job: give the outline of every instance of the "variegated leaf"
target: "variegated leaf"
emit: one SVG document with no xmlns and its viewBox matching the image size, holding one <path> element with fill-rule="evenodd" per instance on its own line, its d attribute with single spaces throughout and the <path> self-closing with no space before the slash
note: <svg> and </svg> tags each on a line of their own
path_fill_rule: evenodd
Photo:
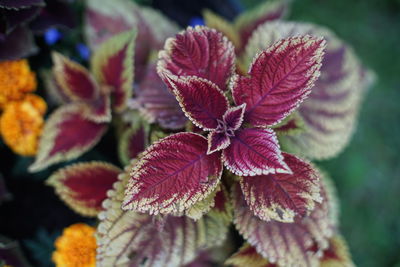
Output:
<svg viewBox="0 0 400 267">
<path fill-rule="evenodd" d="M 102 92 L 98 98 L 88 103 L 83 103 L 82 106 L 85 110 L 84 117 L 88 119 L 97 123 L 108 122 L 110 122 L 112 118 L 111 109 L 111 101 L 109 92 Z"/>
<path fill-rule="evenodd" d="M 233 131 L 235 131 L 239 129 L 242 124 L 244 119 L 244 115 L 246 108 L 246 104 L 242 104 L 242 105 L 230 108 L 231 109 L 227 110 L 223 117 L 223 121 L 225 122 L 227 128 Z"/>
<path fill-rule="evenodd" d="M 311 165 L 293 155 L 283 153 L 284 161 L 292 171 L 292 174 L 283 173 L 263 175 L 251 177 L 243 177 L 240 181 L 241 186 L 244 196 L 249 207 L 253 212 L 257 216 L 261 219 L 267 221 L 274 220 L 284 222 L 293 222 L 296 216 L 304 217 L 315 208 L 315 202 L 321 202 L 319 182 L 320 175 L 316 169 Z"/>
<path fill-rule="evenodd" d="M 353 267 L 355 266 L 351 259 L 351 257 L 346 243 L 344 239 L 339 235 L 337 235 L 332 237 L 329 241 L 329 248 L 324 251 L 322 257 L 320 261 L 320 267 Z"/>
<path fill-rule="evenodd" d="M 192 206 L 184 212 L 186 216 L 194 220 L 196 220 L 200 219 L 203 215 L 207 213 L 214 207 L 216 194 L 221 190 L 218 186 L 214 191 L 209 194 L 206 198 L 201 201 L 198 202 Z"/>
<path fill-rule="evenodd" d="M 222 172 L 222 165 L 219 152 L 211 155 L 207 155 L 207 139 L 195 133 L 178 133 L 167 137 L 152 145 L 144 152 L 142 157 L 133 170 L 131 174 L 131 179 L 128 187 L 126 193 L 123 209 L 128 210 L 133 210 L 155 214 L 181 213 L 196 203 L 206 198 L 218 185 Z"/>
<path fill-rule="evenodd" d="M 100 46 L 94 53 L 91 64 L 93 72 L 98 81 L 103 85 L 109 87 L 113 96 L 113 107 L 117 112 L 121 112 L 126 108 L 127 100 L 131 97 L 133 89 L 134 51 L 134 46 L 136 35 L 136 31 L 126 31 L 110 38 L 102 44 Z"/>
<path fill-rule="evenodd" d="M 325 42 L 322 38 L 317 38 L 307 35 L 299 37 L 295 37 L 283 39 L 275 43 L 265 51 L 256 56 L 250 67 L 248 77 L 236 77 L 232 90 L 234 100 L 237 105 L 246 103 L 245 121 L 250 123 L 255 126 L 270 126 L 278 123 L 294 110 L 306 98 L 319 75 Z"/>
<path fill-rule="evenodd" d="M 271 45 L 279 39 L 308 34 L 325 37 L 327 44 L 326 52 L 322 64 L 320 77 L 316 82 L 309 97 L 299 106 L 298 113 L 304 122 L 304 131 L 296 135 L 282 136 L 280 140 L 282 145 L 291 152 L 315 159 L 323 159 L 335 156 L 347 145 L 352 135 L 361 100 L 366 89 L 370 84 L 373 76 L 371 72 L 362 67 L 351 48 L 342 41 L 333 33 L 325 28 L 311 24 L 282 22 L 267 23 L 256 30 L 247 47 L 246 52 L 247 63 L 251 61 L 255 54 Z"/>
<path fill-rule="evenodd" d="M 167 39 L 164 50 L 159 53 L 158 73 L 168 85 L 165 75 L 175 75 L 180 77 L 185 76 L 194 76 L 206 79 L 212 82 L 223 90 L 227 90 L 227 84 L 234 71 L 234 62 L 235 58 L 233 45 L 228 39 L 214 29 L 198 26 L 194 28 L 188 27 L 187 30 L 179 34 L 174 38 Z"/>
<path fill-rule="evenodd" d="M 70 165 L 59 170 L 50 176 L 46 183 L 54 187 L 59 196 L 71 209 L 84 216 L 96 216 L 102 209 L 101 203 L 107 198 L 106 192 L 111 189 L 113 184 L 117 181 L 118 176 L 122 170 L 115 166 L 109 163 L 92 161 Z"/>
<path fill-rule="evenodd" d="M 185 114 L 195 125 L 206 130 L 216 129 L 218 126 L 229 106 L 228 100 L 218 86 L 207 80 L 195 77 L 186 77 L 181 79 L 167 78 L 177 99 Z"/>
<path fill-rule="evenodd" d="M 98 46 L 110 38 L 115 35 L 134 28 L 138 29 L 137 38 L 141 42 L 137 42 L 135 46 L 135 79 L 137 82 L 142 79 L 145 72 L 145 67 L 147 63 L 151 50 L 156 49 L 161 49 L 166 38 L 172 36 L 178 32 L 178 27 L 164 16 L 149 8 L 142 8 L 136 5 L 132 1 L 126 0 L 116 0 L 112 1 L 104 0 L 87 0 L 85 33 L 88 43 L 92 50 L 96 50 Z"/>
<path fill-rule="evenodd" d="M 285 135 L 294 135 L 302 133 L 305 129 L 304 128 L 304 122 L 301 116 L 296 112 L 295 112 L 290 115 L 290 116 L 286 117 L 283 121 L 273 127 L 274 131 L 276 132 L 278 136 Z"/>
<path fill-rule="evenodd" d="M 89 102 L 94 100 L 98 98 L 100 94 L 100 89 L 92 76 L 85 67 L 75 62 L 56 52 L 55 51 L 52 55 L 54 65 L 53 68 L 53 73 L 55 80 L 57 84 L 57 89 L 61 90 L 60 94 L 66 96 L 72 101 L 78 101 Z"/>
<path fill-rule="evenodd" d="M 233 173 L 240 176 L 253 176 L 274 173 L 291 173 L 290 169 L 284 161 L 280 149 L 275 133 L 271 129 L 253 128 L 247 128 L 235 132 L 235 136 L 231 138 L 231 143 L 222 153 L 224 165 Z"/>
<path fill-rule="evenodd" d="M 107 124 L 103 123 L 96 123 L 85 118 L 84 117 L 84 111 L 81 105 L 68 104 L 61 107 L 54 111 L 46 121 L 42 136 L 39 143 L 38 152 L 34 163 L 28 168 L 32 173 L 43 169 L 53 164 L 69 160 L 76 158 L 92 148 L 101 139 L 107 128 Z"/>
<path fill-rule="evenodd" d="M 227 133 L 221 132 L 213 131 L 209 133 L 207 138 L 208 142 L 208 145 L 207 154 L 211 154 L 217 151 L 218 151 L 222 150 L 226 148 L 230 145 L 231 141 L 230 142 L 230 137 L 225 134 Z"/>
<path fill-rule="evenodd" d="M 255 267 L 276 267 L 276 265 L 274 264 L 269 263 L 267 259 L 263 258 L 256 250 L 256 249 L 246 242 L 236 253 L 231 256 L 225 261 L 225 265 L 228 265 L 234 267 L 250 267 L 248 266 Z"/>
<path fill-rule="evenodd" d="M 103 204 L 105 211 L 99 214 L 100 223 L 97 230 L 97 239 L 98 243 L 97 256 L 97 266 L 103 267 L 114 266 L 141 266 L 145 267 L 158 266 L 162 267 L 171 266 L 180 266 L 192 262 L 200 251 L 207 249 L 222 243 L 228 231 L 228 225 L 222 220 L 212 215 L 206 215 L 196 222 L 187 217 L 179 217 L 167 216 L 162 218 L 132 211 L 124 211 L 120 209 L 124 196 L 124 191 L 129 179 L 129 175 L 124 173 L 120 177 L 120 181 L 114 184 L 114 189 L 108 193 L 109 197 Z"/>
<path fill-rule="evenodd" d="M 266 22 L 270 22 L 274 20 L 278 20 L 284 18 L 288 12 L 290 5 L 290 0 L 268 0 L 270 1 L 265 1 L 261 4 L 250 10 L 241 14 L 235 21 L 235 28 L 239 32 L 241 44 L 237 53 L 240 54 L 246 46 L 252 34 L 258 27 Z"/>
<path fill-rule="evenodd" d="M 327 192 L 323 183 L 321 189 L 321 194 L 324 200 L 322 203 L 318 203 L 309 216 L 301 218 L 297 217 L 294 223 L 284 223 L 275 221 L 265 222 L 254 216 L 247 205 L 239 185 L 237 184 L 233 187 L 234 219 L 234 224 L 243 237 L 265 258 L 271 262 L 281 266 L 297 266 L 299 267 L 318 266 L 322 251 L 329 247 L 329 238 L 333 235 L 336 225 L 329 211 L 331 198 Z"/>
<path fill-rule="evenodd" d="M 138 123 L 133 124 L 129 127 L 124 130 L 119 138 L 118 151 L 121 162 L 125 165 L 129 164 L 131 160 L 137 157 L 140 153 L 144 151 L 148 144 L 149 126 L 145 123 L 141 121 L 136 122 Z"/>
<path fill-rule="evenodd" d="M 187 120 L 178 102 L 173 94 L 168 89 L 156 72 L 156 66 L 153 64 L 149 64 L 146 69 L 147 69 L 145 77 L 135 89 L 135 98 L 130 101 L 130 107 L 134 109 L 138 109 L 143 117 L 151 123 L 158 123 L 163 128 L 176 130 L 183 128 L 187 121 Z"/>
</svg>

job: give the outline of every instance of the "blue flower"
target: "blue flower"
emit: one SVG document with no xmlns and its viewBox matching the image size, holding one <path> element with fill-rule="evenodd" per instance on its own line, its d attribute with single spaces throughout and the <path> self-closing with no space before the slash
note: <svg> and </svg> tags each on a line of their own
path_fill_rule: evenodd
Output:
<svg viewBox="0 0 400 267">
<path fill-rule="evenodd" d="M 90 51 L 88 47 L 84 44 L 82 43 L 80 43 L 76 45 L 76 49 L 82 59 L 87 60 L 89 59 L 90 55 Z"/>
<path fill-rule="evenodd" d="M 203 26 L 205 25 L 204 20 L 202 17 L 192 17 L 189 22 L 189 26 L 196 27 L 194 26 L 200 25 L 198 26 Z"/>
<path fill-rule="evenodd" d="M 45 32 L 44 36 L 45 42 L 49 45 L 54 45 L 60 38 L 61 40 L 62 35 L 60 31 L 55 28 L 50 28 Z"/>
</svg>

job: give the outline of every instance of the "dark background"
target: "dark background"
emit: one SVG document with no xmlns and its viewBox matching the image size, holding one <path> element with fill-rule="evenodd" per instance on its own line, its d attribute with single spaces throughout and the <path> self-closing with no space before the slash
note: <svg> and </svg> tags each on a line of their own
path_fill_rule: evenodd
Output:
<svg viewBox="0 0 400 267">
<path fill-rule="evenodd" d="M 329 27 L 341 38 L 351 44 L 363 63 L 376 73 L 377 81 L 368 93 L 363 103 L 357 130 L 349 146 L 337 158 L 319 163 L 328 171 L 336 184 L 341 205 L 341 229 L 348 242 L 356 265 L 368 267 L 379 266 L 400 266 L 400 119 L 400 0 L 298 0 L 293 2 L 289 20 L 312 22 Z M 26 173 L 26 167 L 30 164 L 31 159 L 14 156 L 0 141 L 0 172 L 4 175 L 7 186 L 14 199 L 0 205 L 0 234 L 22 241 L 24 251 L 36 266 L 51 266 L 50 259 L 54 239 L 64 227 L 78 221 L 92 222 L 75 214 L 54 195 L 52 188 L 43 185 L 43 182 L 58 166 L 34 175 Z M 202 8 L 209 8 L 229 19 L 233 18 L 244 9 L 255 6 L 262 1 L 254 0 L 179 0 L 137 0 L 140 4 L 151 5 L 159 9 L 183 26 L 188 25 L 193 17 L 199 16 Z M 115 146 L 113 137 L 109 134 L 95 150 L 85 155 L 82 160 L 96 159 L 115 162 L 116 155 L 110 153 L 108 148 Z M 64 33 L 64 38 L 58 45 L 61 51 L 74 49 L 74 44 L 78 40 L 82 41 L 81 28 Z M 32 58 L 33 70 L 49 63 L 49 48 L 39 36 L 37 41 L 42 51 L 40 55 Z M 77 0 L 75 9 L 78 13 L 82 11 L 82 2 Z"/>
</svg>

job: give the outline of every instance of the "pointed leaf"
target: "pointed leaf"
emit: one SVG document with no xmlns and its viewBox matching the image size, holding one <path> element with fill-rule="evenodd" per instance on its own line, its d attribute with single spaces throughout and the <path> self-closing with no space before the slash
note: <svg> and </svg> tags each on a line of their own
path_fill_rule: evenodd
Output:
<svg viewBox="0 0 400 267">
<path fill-rule="evenodd" d="M 133 159 L 137 157 L 140 153 L 144 151 L 148 143 L 148 139 L 149 129 L 148 125 L 140 121 L 124 130 L 122 134 L 119 138 L 118 150 L 120 159 L 123 164 L 126 165 Z"/>
<path fill-rule="evenodd" d="M 231 145 L 223 151 L 223 161 L 225 166 L 233 173 L 240 176 L 252 176 L 273 173 L 291 173 L 290 169 L 283 160 L 277 138 L 272 129 L 251 128 L 240 130 L 235 132 L 235 136 L 231 140 Z"/>
<path fill-rule="evenodd" d="M 347 245 L 345 241 L 340 235 L 337 235 L 332 237 L 329 241 L 329 248 L 324 251 L 320 263 L 320 267 L 333 267 L 337 266 L 346 267 L 353 267 L 355 266 L 351 259 Z"/>
<path fill-rule="evenodd" d="M 218 184 L 222 171 L 222 164 L 220 158 L 220 153 L 215 153 L 211 155 L 207 155 L 207 140 L 202 136 L 192 133 L 179 133 L 167 137 L 149 147 L 143 154 L 143 156 L 133 170 L 123 206 L 125 210 L 133 210 L 155 214 L 180 213 L 190 207 L 197 202 L 202 200 L 215 189 Z"/>
<path fill-rule="evenodd" d="M 180 217 L 166 216 L 162 219 L 146 214 L 129 211 L 124 211 L 120 209 L 124 196 L 124 190 L 129 179 L 129 175 L 124 173 L 119 177 L 120 181 L 114 184 L 114 189 L 108 193 L 109 199 L 105 200 L 103 204 L 105 211 L 99 214 L 100 223 L 98 227 L 97 234 L 98 247 L 97 254 L 97 266 L 101 267 L 116 266 L 149 266 L 181 266 L 192 261 L 200 250 L 206 249 L 221 244 L 227 234 L 228 228 L 224 221 L 212 215 L 206 215 L 196 222 L 186 217 Z"/>
<path fill-rule="evenodd" d="M 54 65 L 53 68 L 53 73 L 59 89 L 62 90 L 61 94 L 67 96 L 70 100 L 75 101 L 83 101 L 87 102 L 95 100 L 100 95 L 100 90 L 96 82 L 86 68 L 79 64 L 69 59 L 58 53 L 54 52 L 52 55 Z"/>
<path fill-rule="evenodd" d="M 104 93 L 99 94 L 101 95 L 96 99 L 88 103 L 83 105 L 85 109 L 85 117 L 94 122 L 99 123 L 106 122 L 110 122 L 112 118 L 111 109 L 111 101 L 109 93 L 104 92 Z"/>
<path fill-rule="evenodd" d="M 278 123 L 294 110 L 304 99 L 311 91 L 313 85 L 319 74 L 325 41 L 320 38 L 315 38 L 307 35 L 300 37 L 294 37 L 281 40 L 257 56 L 251 65 L 249 72 L 250 77 L 236 77 L 233 89 L 233 96 L 236 104 L 247 103 L 246 109 L 245 121 L 257 126 L 269 126 Z"/>
<path fill-rule="evenodd" d="M 229 146 L 231 142 L 229 136 L 228 136 L 223 132 L 219 132 L 213 131 L 211 132 L 210 132 L 207 138 L 208 141 L 208 145 L 207 154 L 211 154 L 217 151 L 223 150 Z"/>
<path fill-rule="evenodd" d="M 102 44 L 95 52 L 91 63 L 94 75 L 101 84 L 110 87 L 114 102 L 113 106 L 117 112 L 121 112 L 126 107 L 127 101 L 132 96 L 133 86 L 133 76 L 134 64 L 133 60 L 134 54 L 134 46 L 136 35 L 136 31 L 128 31 L 112 37 Z"/>
<path fill-rule="evenodd" d="M 216 129 L 218 126 L 229 106 L 228 100 L 220 89 L 214 84 L 212 82 L 194 77 L 186 77 L 188 78 L 180 79 L 168 78 L 170 83 L 173 87 L 173 91 L 186 116 L 197 126 L 206 130 Z"/>
<path fill-rule="evenodd" d="M 260 26 L 251 39 L 246 50 L 246 59 L 250 62 L 254 55 L 280 39 L 293 36 L 309 34 L 317 36 L 323 36 L 327 41 L 327 48 L 322 64 L 320 77 L 316 82 L 309 97 L 301 104 L 298 110 L 298 114 L 304 122 L 304 131 L 296 135 L 282 136 L 280 140 L 282 145 L 291 152 L 314 159 L 323 159 L 333 157 L 343 150 L 348 143 L 353 133 L 361 101 L 366 90 L 373 79 L 373 74 L 362 67 L 353 50 L 333 33 L 325 28 L 311 24 L 305 23 L 271 22 Z"/>
<path fill-rule="evenodd" d="M 151 123 L 158 123 L 162 128 L 171 129 L 179 129 L 183 128 L 187 121 L 187 120 L 178 102 L 173 94 L 168 89 L 156 72 L 156 66 L 153 64 L 148 64 L 146 75 L 139 85 L 135 89 L 135 93 L 136 97 L 130 102 L 130 107 L 134 109 L 138 109 L 143 117 Z"/>
<path fill-rule="evenodd" d="M 213 29 L 198 26 L 194 28 L 188 27 L 186 31 L 177 35 L 173 38 L 168 39 L 165 45 L 164 50 L 159 53 L 158 71 L 161 77 L 164 79 L 163 73 L 172 74 L 178 76 L 194 76 L 207 79 L 215 84 L 223 90 L 226 90 L 228 81 L 234 70 L 234 48 L 231 42 L 220 33 Z"/>
<path fill-rule="evenodd" d="M 65 105 L 59 108 L 54 112 L 50 116 L 46 121 L 42 136 L 40 140 L 38 152 L 34 163 L 28 168 L 32 173 L 43 169 L 53 164 L 69 160 L 76 158 L 91 149 L 100 139 L 107 129 L 107 124 L 101 123 L 96 123 L 86 119 L 83 116 L 84 111 L 80 105 L 69 105 Z"/>
<path fill-rule="evenodd" d="M 266 221 L 275 220 L 283 222 L 293 222 L 296 215 L 305 216 L 315 208 L 315 202 L 322 202 L 319 192 L 319 183 L 320 175 L 310 164 L 290 154 L 283 153 L 285 163 L 289 166 L 293 173 L 291 174 L 272 174 L 250 177 L 243 177 L 240 181 L 244 196 L 249 207 L 253 212 L 257 216 L 261 219 Z"/>
<path fill-rule="evenodd" d="M 272 263 L 282 266 L 297 266 L 301 267 L 318 266 L 319 260 L 322 251 L 328 247 L 329 243 L 329 238 L 333 235 L 336 225 L 329 211 L 331 198 L 327 192 L 324 184 L 322 184 L 321 193 L 324 200 L 322 203 L 318 203 L 309 216 L 303 218 L 297 217 L 294 223 L 284 223 L 275 221 L 267 222 L 261 220 L 252 213 L 247 205 L 239 185 L 236 184 L 233 189 L 234 217 L 234 223 L 237 229 L 247 241 L 249 243 L 256 248 L 257 252 Z"/>
<path fill-rule="evenodd" d="M 230 108 L 224 115 L 223 117 L 223 121 L 225 122 L 228 129 L 236 131 L 234 130 L 237 130 L 242 125 L 244 117 L 245 107 L 246 109 L 246 104 L 242 104 L 242 105 Z"/>
<path fill-rule="evenodd" d="M 119 174 L 122 170 L 111 164 L 104 162 L 99 162 L 94 161 L 82 163 L 74 164 L 58 170 L 56 173 L 52 174 L 46 182 L 49 185 L 53 186 L 61 199 L 76 212 L 84 216 L 96 216 L 102 209 L 101 203 L 107 198 L 106 192 L 111 189 Z"/>
<path fill-rule="evenodd" d="M 257 253 L 256 249 L 246 242 L 236 253 L 231 256 L 225 261 L 225 265 L 227 265 L 235 267 L 249 267 L 247 266 L 256 267 L 276 267 L 276 265 L 269 263 L 267 259 L 263 258 L 260 254 Z"/>
<path fill-rule="evenodd" d="M 241 45 L 239 51 L 239 53 L 243 51 L 247 44 L 254 31 L 261 25 L 267 22 L 269 23 L 274 20 L 278 20 L 284 18 L 288 12 L 290 0 L 269 0 L 271 1 L 266 1 L 261 4 L 253 9 L 243 13 L 235 20 L 235 26 L 237 30 L 240 34 Z"/>
</svg>

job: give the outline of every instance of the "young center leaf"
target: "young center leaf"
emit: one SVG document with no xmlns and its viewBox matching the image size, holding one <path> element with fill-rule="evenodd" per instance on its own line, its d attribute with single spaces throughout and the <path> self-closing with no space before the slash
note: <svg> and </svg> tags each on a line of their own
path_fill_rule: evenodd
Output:
<svg viewBox="0 0 400 267">
<path fill-rule="evenodd" d="M 249 207 L 253 212 L 257 216 L 261 219 L 266 221 L 275 220 L 283 222 L 293 222 L 296 215 L 302 217 L 308 215 L 309 212 L 313 210 L 315 206 L 315 202 L 321 202 L 320 192 L 320 176 L 317 170 L 310 164 L 290 154 L 283 153 L 285 163 L 289 166 L 293 173 L 292 174 L 282 173 L 263 175 L 251 177 L 243 177 L 240 181 L 241 186 L 244 196 Z"/>
<path fill-rule="evenodd" d="M 297 266 L 301 267 L 318 266 L 322 251 L 329 247 L 329 239 L 333 234 L 336 229 L 336 220 L 330 210 L 333 199 L 329 194 L 324 183 L 321 184 L 321 194 L 323 202 L 317 204 L 308 217 L 297 217 L 293 223 L 284 223 L 276 221 L 266 222 L 261 220 L 253 214 L 247 205 L 238 183 L 233 188 L 232 197 L 234 205 L 234 223 L 239 232 L 245 239 L 249 243 L 265 258 L 270 262 L 282 266 Z"/>
<path fill-rule="evenodd" d="M 62 200 L 75 211 L 84 216 L 96 216 L 102 209 L 101 203 L 107 198 L 107 192 L 117 180 L 119 174 L 122 170 L 111 164 L 104 162 L 98 162 L 94 161 L 75 164 L 60 169 L 49 178 L 46 182 L 49 185 L 54 187 L 57 193 Z"/>
<path fill-rule="evenodd" d="M 101 84 L 110 88 L 113 99 L 113 106 L 116 111 L 119 112 L 123 111 L 126 107 L 127 101 L 131 96 L 133 91 L 134 59 L 134 45 L 136 37 L 136 31 L 131 30 L 112 37 L 102 44 L 95 52 L 91 63 L 93 72 L 96 78 Z"/>
<path fill-rule="evenodd" d="M 90 102 L 98 98 L 100 94 L 100 89 L 92 76 L 85 67 L 75 62 L 56 52 L 55 51 L 52 55 L 54 65 L 53 68 L 53 73 L 56 83 L 61 94 L 69 98 L 69 100 L 74 101 Z"/>
<path fill-rule="evenodd" d="M 107 128 L 107 124 L 103 123 L 97 123 L 87 119 L 84 116 L 84 111 L 81 105 L 68 104 L 61 107 L 51 114 L 47 120 L 39 144 L 38 152 L 34 163 L 28 168 L 32 172 L 39 171 L 53 164 L 73 159 L 81 155 L 91 149 L 101 139 Z"/>
<path fill-rule="evenodd" d="M 172 86 L 175 95 L 187 117 L 197 126 L 206 130 L 216 129 L 219 124 L 219 120 L 222 120 L 224 114 L 228 109 L 229 105 L 228 100 L 218 86 L 207 80 L 194 77 L 189 77 L 181 79 L 168 78 L 169 82 Z"/>
<path fill-rule="evenodd" d="M 178 34 L 174 37 L 167 40 L 164 50 L 159 53 L 159 57 L 158 72 L 164 80 L 164 72 L 170 75 L 183 76 L 194 76 L 206 79 L 214 83 L 222 90 L 226 90 L 228 81 L 234 70 L 234 61 L 235 59 L 234 48 L 231 42 L 219 32 L 210 28 L 198 26 L 194 28 L 190 27 L 182 33 Z"/>
<path fill-rule="evenodd" d="M 284 161 L 275 133 L 271 129 L 253 128 L 247 128 L 235 132 L 235 136 L 231 138 L 231 143 L 222 153 L 224 165 L 233 173 L 240 176 L 253 176 L 272 173 L 291 173 L 290 169 Z"/>
<path fill-rule="evenodd" d="M 220 158 L 220 153 L 215 153 L 207 156 L 207 139 L 198 134 L 190 133 L 179 133 L 167 137 L 154 144 L 147 149 L 140 160 L 136 165 L 131 174 L 131 178 L 127 188 L 123 205 L 123 209 L 128 210 L 134 210 L 154 214 L 181 213 L 197 202 L 202 200 L 208 196 L 217 186 L 222 173 L 222 164 Z"/>
<path fill-rule="evenodd" d="M 246 103 L 245 121 L 255 126 L 270 126 L 278 123 L 294 110 L 304 99 L 311 91 L 311 89 L 319 75 L 325 42 L 324 39 L 307 36 L 287 38 L 279 41 L 256 57 L 250 67 L 249 76 L 245 77 L 236 77 L 232 91 L 234 101 L 238 105 Z"/>
</svg>

